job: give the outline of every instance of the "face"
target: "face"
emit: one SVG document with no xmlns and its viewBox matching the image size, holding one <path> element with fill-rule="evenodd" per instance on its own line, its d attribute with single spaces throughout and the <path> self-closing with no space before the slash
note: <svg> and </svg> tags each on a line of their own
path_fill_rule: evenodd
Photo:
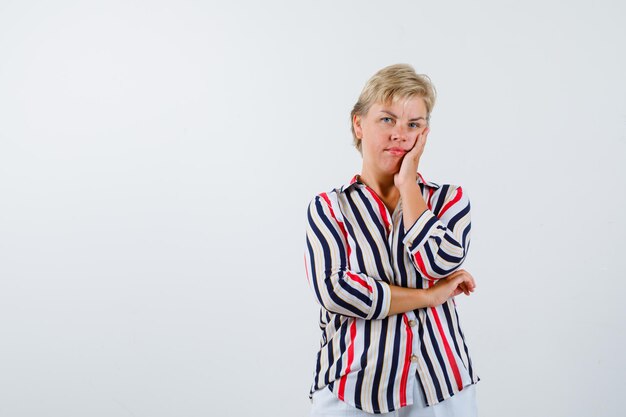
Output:
<svg viewBox="0 0 626 417">
<path fill-rule="evenodd" d="M 399 172 L 403 156 L 415 145 L 419 133 L 423 132 L 427 126 L 427 110 L 424 101 L 421 97 L 398 99 L 387 105 L 380 103 L 373 104 L 365 116 L 354 116 L 353 123 L 356 136 L 361 139 L 364 168 L 379 175 L 392 175 Z"/>
</svg>

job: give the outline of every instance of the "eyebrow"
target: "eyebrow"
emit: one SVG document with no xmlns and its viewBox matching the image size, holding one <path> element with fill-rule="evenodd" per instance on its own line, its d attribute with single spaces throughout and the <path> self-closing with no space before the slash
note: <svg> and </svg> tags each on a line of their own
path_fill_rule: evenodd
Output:
<svg viewBox="0 0 626 417">
<path fill-rule="evenodd" d="M 399 117 L 397 116 L 391 112 L 386 110 L 381 110 L 382 113 L 384 113 L 388 114 L 393 117 L 397 119 Z M 420 116 L 420 117 L 415 118 L 408 120 L 411 121 L 416 121 L 422 119 L 422 120 L 426 120 L 425 118 Z"/>
</svg>

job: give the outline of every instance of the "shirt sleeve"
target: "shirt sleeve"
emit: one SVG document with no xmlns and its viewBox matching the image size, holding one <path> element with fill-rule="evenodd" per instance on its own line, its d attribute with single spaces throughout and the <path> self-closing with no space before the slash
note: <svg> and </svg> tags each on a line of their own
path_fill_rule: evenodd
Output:
<svg viewBox="0 0 626 417">
<path fill-rule="evenodd" d="M 439 198 L 434 198 L 434 209 L 426 209 L 409 229 L 403 239 L 403 243 L 414 266 L 423 277 L 432 281 L 448 276 L 460 267 L 465 259 L 470 245 L 471 231 L 470 203 L 467 195 L 460 186 L 442 186 Z M 443 199 L 443 203 L 437 203 L 439 199 Z"/>
<path fill-rule="evenodd" d="M 332 208 L 326 200 L 319 195 L 309 203 L 306 235 L 305 266 L 310 286 L 314 292 L 318 302 L 328 311 L 338 314 L 365 319 L 381 319 L 387 316 L 389 311 L 391 296 L 389 285 L 385 282 L 362 273 L 349 270 L 348 253 L 349 248 L 344 224 L 338 220 Z"/>
</svg>

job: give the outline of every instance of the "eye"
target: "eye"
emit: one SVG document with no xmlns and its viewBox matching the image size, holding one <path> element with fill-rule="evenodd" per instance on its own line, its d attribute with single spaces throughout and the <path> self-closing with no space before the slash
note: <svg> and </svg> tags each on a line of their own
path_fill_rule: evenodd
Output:
<svg viewBox="0 0 626 417">
<path fill-rule="evenodd" d="M 390 117 L 382 117 L 380 120 L 384 123 L 388 124 L 393 122 L 393 119 Z"/>
<path fill-rule="evenodd" d="M 409 123 L 409 127 L 414 129 L 418 129 L 421 128 L 421 125 L 417 123 L 411 122 L 413 123 Z"/>
</svg>

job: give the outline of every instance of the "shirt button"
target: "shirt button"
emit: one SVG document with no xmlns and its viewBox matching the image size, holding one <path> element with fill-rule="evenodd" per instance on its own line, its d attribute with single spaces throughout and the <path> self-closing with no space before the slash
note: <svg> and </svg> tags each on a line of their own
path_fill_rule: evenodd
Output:
<svg viewBox="0 0 626 417">
<path fill-rule="evenodd" d="M 414 363 L 418 361 L 418 357 L 416 355 L 413 355 L 410 357 L 410 361 Z"/>
<path fill-rule="evenodd" d="M 414 327 L 417 323 L 415 320 L 410 320 L 408 323 L 410 327 Z"/>
</svg>

